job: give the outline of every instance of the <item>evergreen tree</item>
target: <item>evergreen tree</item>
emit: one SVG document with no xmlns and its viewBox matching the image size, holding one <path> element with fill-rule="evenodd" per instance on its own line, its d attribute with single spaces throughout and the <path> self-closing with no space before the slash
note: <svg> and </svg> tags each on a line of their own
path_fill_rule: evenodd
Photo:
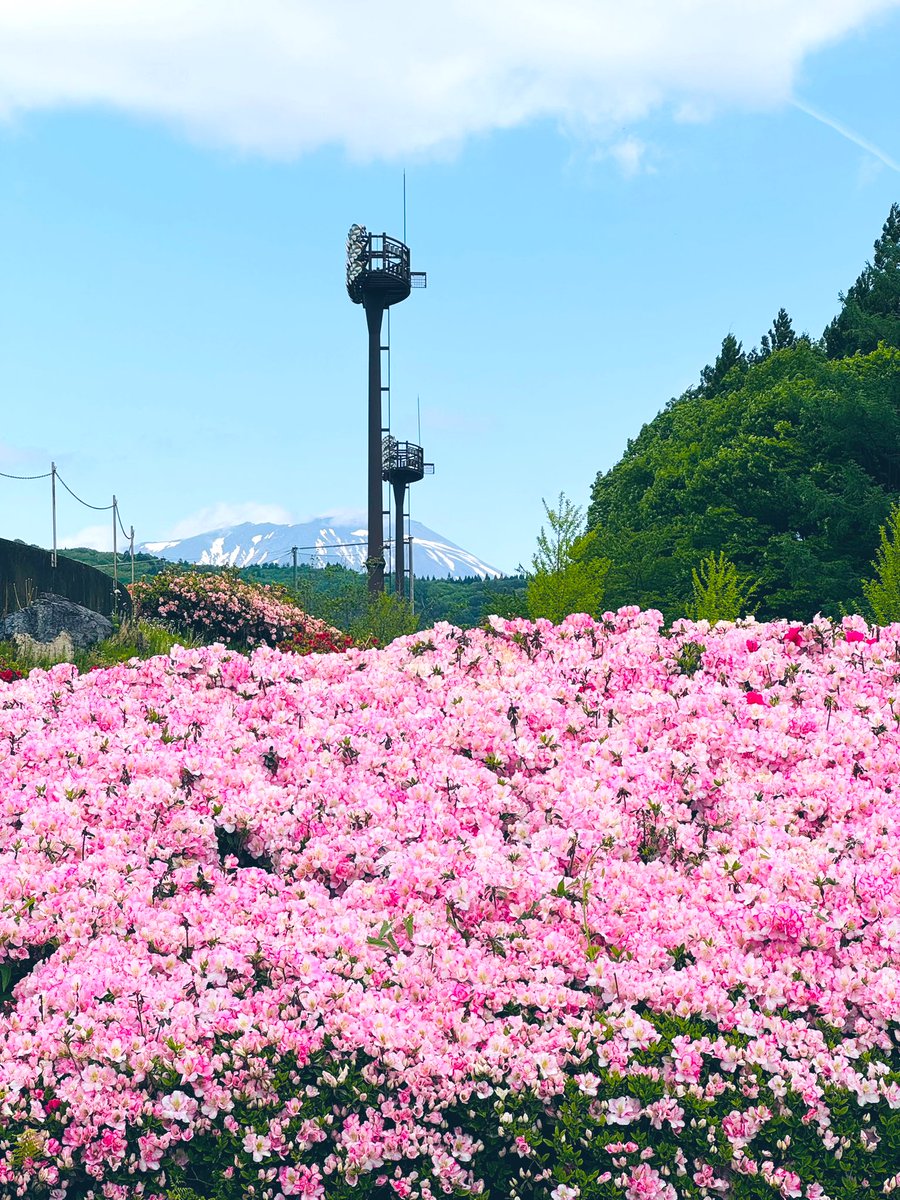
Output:
<svg viewBox="0 0 900 1200">
<path fill-rule="evenodd" d="M 742 348 L 742 344 L 729 332 L 723 340 L 720 351 L 713 365 L 705 367 L 701 373 L 700 394 L 707 397 L 715 396 L 740 386 L 741 378 L 747 367 L 747 360 Z M 735 375 L 729 378 L 734 370 Z"/>
<path fill-rule="evenodd" d="M 842 310 L 825 330 L 824 337 L 827 354 L 831 358 L 842 358 L 859 352 L 870 353 L 882 341 L 892 347 L 900 347 L 900 205 L 894 203 L 891 208 L 880 237 L 875 243 L 873 259 L 864 269 L 846 294 L 841 294 Z"/>
<path fill-rule="evenodd" d="M 750 582 L 749 577 L 740 573 L 733 562 L 721 552 L 717 555 L 711 552 L 692 572 L 693 596 L 687 607 L 688 616 L 696 620 L 706 620 L 713 624 L 719 621 L 734 621 L 748 614 L 750 601 L 758 586 Z"/>
<path fill-rule="evenodd" d="M 880 528 L 880 544 L 873 563 L 877 578 L 863 581 L 862 585 L 864 594 L 876 621 L 882 625 L 900 621 L 900 505 L 895 504 L 888 517 L 887 524 Z"/>
<path fill-rule="evenodd" d="M 544 617 L 557 624 L 571 613 L 584 612 L 594 615 L 599 614 L 603 600 L 604 582 L 609 566 L 609 561 L 591 555 L 597 532 L 583 533 L 583 512 L 561 493 L 558 499 L 558 508 L 552 509 L 543 501 L 549 524 L 549 533 L 542 528 L 538 537 L 538 550 L 532 559 L 534 572 L 528 579 L 526 595 L 529 616 L 533 619 Z"/>
<path fill-rule="evenodd" d="M 772 327 L 762 338 L 758 358 L 763 359 L 777 351 L 794 347 L 797 342 L 797 336 L 795 332 L 789 314 L 782 306 L 776 316 Z"/>
</svg>

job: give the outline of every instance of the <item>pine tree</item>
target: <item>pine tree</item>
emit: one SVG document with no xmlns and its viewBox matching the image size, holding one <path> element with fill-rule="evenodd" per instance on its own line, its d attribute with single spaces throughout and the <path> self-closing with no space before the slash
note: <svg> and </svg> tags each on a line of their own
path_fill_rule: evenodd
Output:
<svg viewBox="0 0 900 1200">
<path fill-rule="evenodd" d="M 825 330 L 824 337 L 827 353 L 830 358 L 839 358 L 875 350 L 881 340 L 890 346 L 900 348 L 900 206 L 896 202 L 891 208 L 880 237 L 875 244 L 873 257 L 846 294 L 841 293 L 842 309 Z"/>
<path fill-rule="evenodd" d="M 731 372 L 736 370 L 740 373 L 730 381 L 734 388 L 738 387 L 747 367 L 747 359 L 740 342 L 730 332 L 723 340 L 720 351 L 713 365 L 705 367 L 701 373 L 700 394 L 709 397 L 718 395 L 727 390 L 732 390 L 730 386 L 726 387 L 726 382 Z"/>
<path fill-rule="evenodd" d="M 797 342 L 797 336 L 793 328 L 791 318 L 783 306 L 778 312 L 774 320 L 772 328 L 762 336 L 760 349 L 758 357 L 762 360 L 777 351 L 794 347 Z"/>
</svg>

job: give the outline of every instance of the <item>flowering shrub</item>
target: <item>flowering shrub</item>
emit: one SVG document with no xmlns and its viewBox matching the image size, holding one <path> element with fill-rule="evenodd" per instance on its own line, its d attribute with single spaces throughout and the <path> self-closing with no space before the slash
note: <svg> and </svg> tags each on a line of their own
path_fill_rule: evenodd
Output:
<svg viewBox="0 0 900 1200">
<path fill-rule="evenodd" d="M 248 659 L 217 645 L 81 675 L 65 664 L 8 686 L 0 699 L 0 987 L 0 1198 L 126 1200 L 192 1193 L 224 1200 L 359 1196 L 425 1198 L 485 1192 L 500 1200 L 675 1200 L 714 1197 L 874 1200 L 900 1185 L 900 802 L 900 625 L 872 634 L 860 622 L 718 626 L 681 622 L 665 637 L 657 613 L 625 609 L 600 621 L 571 616 L 560 626 L 497 619 L 477 633 L 442 625 L 379 650 L 300 658 L 262 647 Z"/>
<path fill-rule="evenodd" d="M 6 683 L 10 683 L 22 678 L 21 673 L 14 668 L 9 666 L 0 659 L 0 681 Z"/>
<path fill-rule="evenodd" d="M 288 590 L 278 585 L 259 585 L 244 580 L 235 572 L 212 573 L 167 571 L 132 585 L 130 589 L 136 617 L 159 620 L 169 626 L 190 631 L 210 641 L 249 646 L 288 644 L 291 652 L 304 653 L 345 648 L 346 636 L 325 623 L 306 614 L 292 599 Z"/>
<path fill-rule="evenodd" d="M 317 625 L 322 627 L 308 627 L 291 635 L 279 644 L 279 648 L 284 652 L 303 654 L 316 653 L 335 653 L 344 651 L 354 645 L 354 638 L 319 621 Z"/>
</svg>

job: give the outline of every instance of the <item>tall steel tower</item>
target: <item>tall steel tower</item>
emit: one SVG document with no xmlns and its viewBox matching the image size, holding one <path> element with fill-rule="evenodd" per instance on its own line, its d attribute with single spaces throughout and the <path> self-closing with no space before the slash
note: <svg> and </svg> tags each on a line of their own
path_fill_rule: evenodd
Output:
<svg viewBox="0 0 900 1200">
<path fill-rule="evenodd" d="M 404 243 L 386 235 L 369 233 L 364 226 L 352 225 L 347 238 L 347 290 L 352 301 L 365 309 L 368 331 L 368 551 L 366 563 L 369 591 L 373 595 L 384 590 L 385 572 L 382 485 L 383 474 L 382 439 L 391 433 L 383 423 L 382 398 L 387 389 L 382 380 L 382 353 L 389 349 L 381 343 L 384 311 L 407 298 L 412 287 L 426 287 L 426 273 L 410 271 L 410 250 Z"/>
<path fill-rule="evenodd" d="M 407 531 L 404 525 L 409 516 L 405 509 L 406 490 L 409 484 L 421 480 L 425 474 L 434 474 L 434 464 L 424 462 L 424 453 L 421 446 L 410 442 L 400 442 L 389 434 L 382 441 L 382 480 L 392 485 L 395 500 L 394 555 L 394 594 L 400 598 L 406 595 L 405 580 L 406 572 L 404 553 Z"/>
</svg>

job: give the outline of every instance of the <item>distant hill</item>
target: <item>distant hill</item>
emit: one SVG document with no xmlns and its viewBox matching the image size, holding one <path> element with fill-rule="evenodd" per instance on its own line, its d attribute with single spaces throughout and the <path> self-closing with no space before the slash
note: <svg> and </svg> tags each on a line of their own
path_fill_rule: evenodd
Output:
<svg viewBox="0 0 900 1200">
<path fill-rule="evenodd" d="M 100 551 L 85 547 L 66 548 L 58 552 L 59 556 L 89 565 L 111 576 L 113 572 L 113 554 L 108 551 Z M 166 569 L 169 565 L 166 561 L 148 553 L 136 553 L 134 557 L 134 566 L 135 580 L 156 574 L 161 570 Z M 126 548 L 124 552 L 120 550 L 117 556 L 117 573 L 119 580 L 127 583 L 130 579 L 131 566 L 130 557 Z"/>
<path fill-rule="evenodd" d="M 288 566 L 292 562 L 291 547 L 298 547 L 298 563 L 317 565 L 337 564 L 358 570 L 363 569 L 367 551 L 367 529 L 356 523 L 342 523 L 326 516 L 305 523 L 288 525 L 247 523 L 221 528 L 179 540 L 146 542 L 137 547 L 138 551 L 170 560 L 205 565 L 242 567 L 275 563 Z M 413 563 L 416 576 L 440 578 L 501 578 L 503 572 L 436 532 L 413 520 L 409 529 L 413 538 Z"/>
</svg>

